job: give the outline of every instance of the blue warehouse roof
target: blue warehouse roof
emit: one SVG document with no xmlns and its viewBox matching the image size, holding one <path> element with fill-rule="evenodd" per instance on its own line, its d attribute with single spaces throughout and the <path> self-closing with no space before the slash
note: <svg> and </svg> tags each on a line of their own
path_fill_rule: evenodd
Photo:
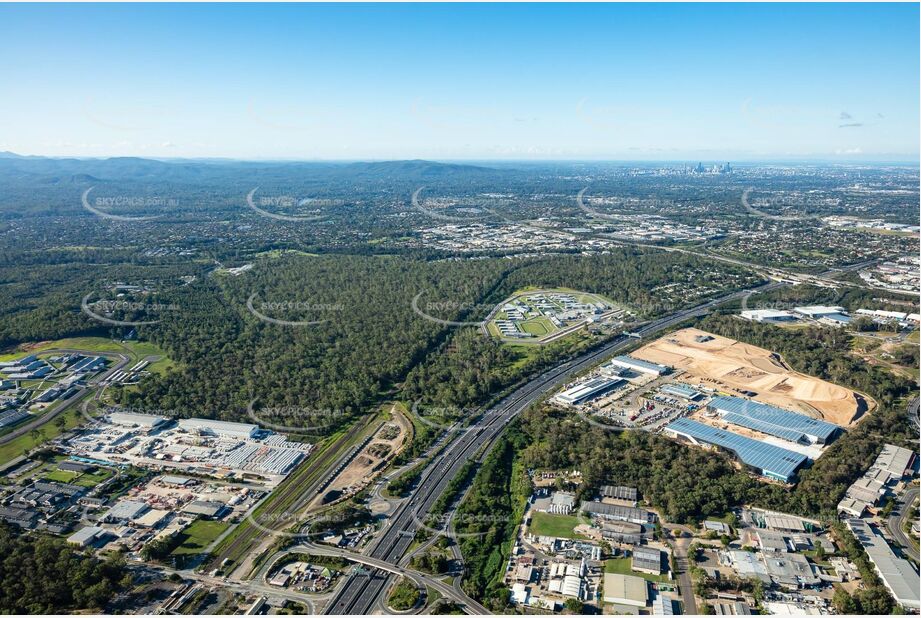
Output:
<svg viewBox="0 0 921 618">
<path fill-rule="evenodd" d="M 810 436 L 821 442 L 826 442 L 840 429 L 837 425 L 755 401 L 734 397 L 716 397 L 708 405 L 713 409 L 725 414 L 725 419 L 729 422 L 784 439 L 800 442 L 806 436 Z"/>
<path fill-rule="evenodd" d="M 731 432 L 726 431 L 695 421 L 684 418 L 680 418 L 667 425 L 665 429 L 694 439 L 698 441 L 726 449 L 734 453 L 743 463 L 761 470 L 765 476 L 785 481 L 789 481 L 799 467 L 809 459 L 804 455 Z"/>
</svg>

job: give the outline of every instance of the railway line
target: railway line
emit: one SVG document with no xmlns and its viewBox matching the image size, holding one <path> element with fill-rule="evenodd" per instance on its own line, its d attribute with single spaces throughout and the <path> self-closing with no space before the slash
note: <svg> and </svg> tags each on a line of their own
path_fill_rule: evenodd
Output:
<svg viewBox="0 0 921 618">
<path fill-rule="evenodd" d="M 324 471 L 341 467 L 343 463 L 354 455 L 354 449 L 345 447 L 355 439 L 356 433 L 347 431 L 316 457 L 309 457 L 298 465 L 289 477 L 278 486 L 258 509 L 264 505 L 265 511 L 258 515 L 268 521 L 292 523 L 292 514 L 295 514 L 320 491 L 323 485 L 328 482 L 329 476 Z M 219 553 L 210 561 L 209 569 L 219 568 L 226 560 L 230 560 L 233 570 L 240 565 L 236 562 L 254 547 L 256 543 L 270 533 L 265 528 L 273 528 L 278 526 L 256 526 L 246 518 L 240 525 L 243 529 L 223 548 L 219 548 Z M 358 433 L 366 432 L 371 423 L 370 418 Z"/>
</svg>

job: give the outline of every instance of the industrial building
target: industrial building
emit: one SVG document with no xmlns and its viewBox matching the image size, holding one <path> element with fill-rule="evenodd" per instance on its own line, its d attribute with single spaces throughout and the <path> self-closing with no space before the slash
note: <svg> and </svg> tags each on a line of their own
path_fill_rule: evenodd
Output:
<svg viewBox="0 0 921 618">
<path fill-rule="evenodd" d="M 664 375 L 670 372 L 670 368 L 662 365 L 638 359 L 628 355 L 621 355 L 612 359 L 609 364 L 628 369 L 641 373 L 659 376 Z"/>
<path fill-rule="evenodd" d="M 128 412 L 114 412 L 107 415 L 107 419 L 109 423 L 117 425 L 147 428 L 148 429 L 155 429 L 161 427 L 166 424 L 168 419 L 161 416 Z"/>
<path fill-rule="evenodd" d="M 799 314 L 818 321 L 823 324 L 835 326 L 842 326 L 847 324 L 852 320 L 844 308 L 839 306 L 807 306 L 803 307 L 797 307 L 793 310 Z"/>
<path fill-rule="evenodd" d="M 621 486 L 612 486 L 606 485 L 601 487 L 601 497 L 606 498 L 620 500 L 627 502 L 631 502 L 635 507 L 638 497 L 638 493 L 636 488 Z"/>
<path fill-rule="evenodd" d="M 652 610 L 651 614 L 655 616 L 669 616 L 674 615 L 674 611 L 673 602 L 671 598 L 664 596 L 661 592 L 652 600 Z"/>
<path fill-rule="evenodd" d="M 742 311 L 740 316 L 744 319 L 761 323 L 778 323 L 791 322 L 799 320 L 799 316 L 789 311 L 783 310 L 761 309 L 751 310 Z"/>
<path fill-rule="evenodd" d="M 690 401 L 697 401 L 703 397 L 703 393 L 686 384 L 680 383 L 671 383 L 663 386 L 659 389 L 662 393 Z"/>
<path fill-rule="evenodd" d="M 598 377 L 572 387 L 557 395 L 556 399 L 561 402 L 570 405 L 578 405 L 600 396 L 625 384 L 625 380 L 602 377 Z"/>
<path fill-rule="evenodd" d="M 795 307 L 793 311 L 799 314 L 813 319 L 817 319 L 837 314 L 846 314 L 846 308 L 839 306 L 802 306 L 800 307 Z"/>
<path fill-rule="evenodd" d="M 16 424 L 25 419 L 32 417 L 30 413 L 24 410 L 17 409 L 0 412 L 0 428 L 9 427 Z"/>
<path fill-rule="evenodd" d="M 899 480 L 910 473 L 913 468 L 915 460 L 915 454 L 912 450 L 888 444 L 886 444 L 877 458 L 874 463 L 873 468 L 886 471 L 892 477 L 884 482 L 890 482 L 894 480 Z"/>
<path fill-rule="evenodd" d="M 641 546 L 637 546 L 632 549 L 631 570 L 649 574 L 658 575 L 662 573 L 662 553 L 659 549 Z"/>
<path fill-rule="evenodd" d="M 762 553 L 761 558 L 765 565 L 769 577 L 774 584 L 791 589 L 809 588 L 821 585 L 821 579 L 813 573 L 812 568 L 806 557 L 801 554 L 792 553 L 788 554 L 770 553 Z"/>
<path fill-rule="evenodd" d="M 624 521 L 613 520 L 603 522 L 601 528 L 602 538 L 614 542 L 632 545 L 639 545 L 647 535 L 646 531 L 643 525 Z"/>
<path fill-rule="evenodd" d="M 876 506 L 887 491 L 889 487 L 896 484 L 913 470 L 915 455 L 912 450 L 886 444 L 874 462 L 864 475 L 851 485 L 837 507 L 838 512 L 851 517 L 860 517 L 870 508 Z"/>
<path fill-rule="evenodd" d="M 919 575 L 908 561 L 895 555 L 885 540 L 876 533 L 872 529 L 864 520 L 853 518 L 845 521 L 846 525 L 866 551 L 870 561 L 883 583 L 898 603 L 908 609 L 921 610 L 921 598 L 919 598 Z"/>
<path fill-rule="evenodd" d="M 66 542 L 81 547 L 86 547 L 95 543 L 108 534 L 104 528 L 96 526 L 88 526 L 81 529 L 69 537 Z"/>
<path fill-rule="evenodd" d="M 126 523 L 139 517 L 145 513 L 150 508 L 144 502 L 132 500 L 121 500 L 114 505 L 102 516 L 101 521 L 109 523 Z"/>
<path fill-rule="evenodd" d="M 646 607 L 648 600 L 648 588 L 646 580 L 640 577 L 605 572 L 603 581 L 604 595 L 603 599 L 605 603 L 641 608 Z"/>
<path fill-rule="evenodd" d="M 789 483 L 794 479 L 797 469 L 809 459 L 805 455 L 737 434 L 684 418 L 678 418 L 663 428 L 666 433 L 675 437 L 681 437 L 697 445 L 707 445 L 722 448 L 731 452 L 745 464 L 757 469 L 767 478 Z"/>
<path fill-rule="evenodd" d="M 593 516 L 608 520 L 616 520 L 641 524 L 651 524 L 655 522 L 656 516 L 653 512 L 642 509 L 610 504 L 594 501 L 586 501 L 582 507 L 583 511 Z"/>
<path fill-rule="evenodd" d="M 182 513 L 201 516 L 205 518 L 215 518 L 224 510 L 225 505 L 219 502 L 200 500 L 193 500 L 182 509 Z"/>
<path fill-rule="evenodd" d="M 184 430 L 189 432 L 198 434 L 241 439 L 253 438 L 259 430 L 258 426 L 254 424 L 232 422 L 195 418 L 183 419 L 179 421 L 179 427 Z"/>
<path fill-rule="evenodd" d="M 576 498 L 572 493 L 557 491 L 551 497 L 548 512 L 555 514 L 567 515 L 571 513 L 576 503 Z"/>
<path fill-rule="evenodd" d="M 756 401 L 735 397 L 715 397 L 707 406 L 708 410 L 720 414 L 724 421 L 799 444 L 827 444 L 841 430 L 837 425 Z"/>
</svg>

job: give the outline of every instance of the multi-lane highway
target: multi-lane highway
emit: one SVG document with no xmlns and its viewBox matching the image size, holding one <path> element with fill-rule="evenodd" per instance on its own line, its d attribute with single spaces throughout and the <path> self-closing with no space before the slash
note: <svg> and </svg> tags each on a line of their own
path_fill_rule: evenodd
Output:
<svg viewBox="0 0 921 618">
<path fill-rule="evenodd" d="M 577 359 L 568 361 L 548 371 L 519 388 L 481 416 L 473 425 L 450 444 L 442 455 L 428 465 L 410 499 L 403 503 L 390 519 L 387 526 L 366 553 L 370 557 L 392 564 L 397 564 L 412 542 L 415 532 L 433 504 L 464 465 L 469 460 L 495 439 L 506 425 L 519 413 L 578 374 L 591 368 L 608 356 L 636 343 L 635 339 L 622 335 Z M 365 614 L 375 607 L 388 587 L 391 573 L 372 570 L 370 575 L 352 576 L 341 586 L 326 609 L 326 614 Z M 706 314 L 717 305 L 742 298 L 750 292 L 745 291 L 729 294 L 649 323 L 635 331 L 642 337 L 653 335 L 690 318 Z M 767 291 L 784 285 L 776 281 L 756 288 L 760 291 Z"/>
</svg>

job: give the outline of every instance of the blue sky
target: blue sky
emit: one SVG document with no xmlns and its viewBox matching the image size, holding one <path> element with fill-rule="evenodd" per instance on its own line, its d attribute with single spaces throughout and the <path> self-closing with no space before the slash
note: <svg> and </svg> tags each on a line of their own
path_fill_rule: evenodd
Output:
<svg viewBox="0 0 921 618">
<path fill-rule="evenodd" d="M 919 6 L 915 4 L 653 4 L 217 5 L 5 5 L 0 5 L 0 73 L 5 90 L 0 100 L 0 150 L 46 155 L 327 159 L 527 159 L 738 160 L 810 158 L 832 160 L 917 159 L 919 132 Z"/>
</svg>

